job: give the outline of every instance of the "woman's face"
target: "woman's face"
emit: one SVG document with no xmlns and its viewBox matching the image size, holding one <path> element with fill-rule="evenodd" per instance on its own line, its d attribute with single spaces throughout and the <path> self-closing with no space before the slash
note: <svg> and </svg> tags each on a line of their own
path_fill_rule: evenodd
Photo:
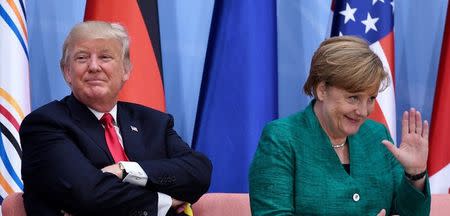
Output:
<svg viewBox="0 0 450 216">
<path fill-rule="evenodd" d="M 330 86 L 326 86 L 325 83 L 320 83 L 317 89 L 317 101 L 314 110 L 319 119 L 320 124 L 331 138 L 342 138 L 356 133 L 361 125 L 372 111 L 373 111 L 378 91 L 369 90 L 361 92 L 352 93 L 345 91 L 345 90 Z"/>
</svg>

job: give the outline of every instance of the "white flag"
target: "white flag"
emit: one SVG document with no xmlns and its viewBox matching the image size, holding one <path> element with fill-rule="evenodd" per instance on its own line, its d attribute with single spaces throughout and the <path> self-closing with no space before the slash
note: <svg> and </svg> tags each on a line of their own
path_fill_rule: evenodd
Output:
<svg viewBox="0 0 450 216">
<path fill-rule="evenodd" d="M 30 112 L 29 64 L 28 43 L 28 37 L 26 23 L 25 6 L 23 1 L 19 0 L 0 0 L 0 129 L 1 133 L 0 142 L 0 191 L 1 201 L 9 194 L 18 191 L 22 191 L 23 187 L 20 170 L 21 166 L 21 149 L 19 135 L 19 127 L 25 115 Z"/>
</svg>

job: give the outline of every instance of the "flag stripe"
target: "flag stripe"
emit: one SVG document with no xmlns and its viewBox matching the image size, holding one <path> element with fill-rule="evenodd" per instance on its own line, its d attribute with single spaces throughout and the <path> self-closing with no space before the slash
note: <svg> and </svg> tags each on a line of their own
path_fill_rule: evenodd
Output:
<svg viewBox="0 0 450 216">
<path fill-rule="evenodd" d="M 8 181 L 4 178 L 2 174 L 0 172 L 0 184 L 7 194 L 11 194 L 15 192 L 14 191 L 10 185 L 9 185 Z"/>
<path fill-rule="evenodd" d="M 450 135 L 450 93 L 450 49 L 450 17 L 448 14 L 441 53 L 441 57 L 439 71 L 436 81 L 436 90 L 434 100 L 430 136 L 430 148 L 429 173 L 431 176 L 447 165 L 450 161 L 450 149 L 449 145 Z"/>
<path fill-rule="evenodd" d="M 379 56 L 389 77 L 389 82 L 387 88 L 383 91 L 379 93 L 376 100 L 377 102 L 373 111 L 368 117 L 384 124 L 389 130 L 394 141 L 396 141 L 396 117 L 394 81 L 395 77 L 394 67 L 394 59 L 393 8 L 390 0 L 375 2 L 368 1 L 334 0 L 331 6 L 333 13 L 333 20 L 331 28 L 331 36 L 346 35 L 356 35 L 368 41 L 372 50 Z"/>
<path fill-rule="evenodd" d="M 98 0 L 88 0 L 86 6 L 85 20 L 101 20 L 109 22 L 118 22 L 125 26 L 129 34 L 131 40 L 130 45 L 130 53 L 131 61 L 133 66 L 130 78 L 123 87 L 119 95 L 119 99 L 125 101 L 141 104 L 161 111 L 165 111 L 165 103 L 164 92 L 161 73 L 150 38 L 146 24 L 143 17 L 147 17 L 142 13 L 148 13 L 147 7 L 141 11 L 138 4 L 137 0 L 124 2 L 120 0 L 110 0 L 105 7 L 104 1 Z M 158 26 L 151 26 L 148 28 L 155 28 Z M 147 5 L 156 7 L 156 4 Z"/>
<path fill-rule="evenodd" d="M 25 10 L 25 3 L 24 5 L 23 0 L 19 0 L 20 5 L 21 7 L 22 13 L 26 22 L 27 18 Z"/>
<path fill-rule="evenodd" d="M 10 112 L 6 109 L 5 108 L 1 103 L 0 106 L 0 113 L 14 126 L 17 130 L 18 132 L 19 128 L 19 124 Z"/>
<path fill-rule="evenodd" d="M 390 32 L 387 36 L 383 37 L 379 42 L 384 52 L 383 52 L 386 59 L 387 60 L 390 71 L 390 73 L 388 73 L 392 76 L 390 78 L 395 90 L 395 72 L 394 74 L 395 68 L 395 60 L 394 53 L 395 55 L 394 46 L 394 33 L 392 32 Z"/>
<path fill-rule="evenodd" d="M 158 0 L 138 0 L 139 7 L 142 12 L 142 15 L 146 25 L 149 36 L 157 62 L 159 67 L 161 79 L 164 80 L 163 78 L 162 57 L 161 53 L 160 34 L 159 20 L 158 7 Z"/>
<path fill-rule="evenodd" d="M 27 31 L 25 25 L 25 23 L 20 14 L 19 10 L 17 9 L 16 4 L 12 1 L 14 0 L 7 0 L 7 1 L 17 18 L 20 24 L 22 31 L 24 34 L 24 36 L 28 42 L 28 36 Z"/>
<path fill-rule="evenodd" d="M 380 42 L 376 42 L 370 45 L 371 49 L 377 54 L 382 62 L 389 77 L 388 81 L 388 85 L 386 89 L 378 94 L 376 100 L 380 110 L 375 109 L 369 117 L 378 121 L 386 126 L 389 130 L 392 137 L 395 142 L 396 140 L 396 130 L 397 132 L 396 123 L 396 116 L 395 99 L 393 71 L 390 70 L 391 64 L 389 61 L 389 57 L 391 54 L 386 55 L 386 50 L 391 50 L 394 48 L 390 47 L 388 48 L 382 47 Z"/>
<path fill-rule="evenodd" d="M 447 10 L 447 14 L 443 39 L 442 44 L 439 69 L 436 81 L 436 86 L 431 123 L 429 142 L 429 147 L 428 170 L 430 177 L 430 183 L 431 193 L 450 193 L 450 146 L 449 142 L 450 138 L 450 93 L 450 18 L 450 6 Z"/>
<path fill-rule="evenodd" d="M 447 165 L 434 172 L 430 177 L 430 187 L 431 193 L 436 194 L 444 194 L 449 193 L 450 195 L 450 164 L 447 164 Z"/>
<path fill-rule="evenodd" d="M 372 113 L 371 112 L 369 118 L 373 119 L 377 119 L 377 121 L 387 126 L 388 128 L 388 125 L 385 117 L 378 101 L 375 101 L 374 109 Z"/>
<path fill-rule="evenodd" d="M 0 143 L 0 157 L 7 171 L 14 181 L 20 188 L 21 189 L 23 189 L 23 184 L 14 169 L 7 155 L 5 150 L 5 146 L 2 138 L 1 142 Z M 2 134 L 3 133 L 12 144 L 18 153 L 21 158 L 21 151 L 17 141 L 12 137 L 10 132 L 8 131 L 4 131 L 5 127 L 3 124 L 0 124 L 0 129 Z"/>
<path fill-rule="evenodd" d="M 0 86 L 0 97 L 4 98 L 8 103 L 12 105 L 14 109 L 19 115 L 21 120 L 23 119 L 25 115 L 20 106 L 15 99 L 2 88 Z"/>
<path fill-rule="evenodd" d="M 0 142 L 2 142 L 6 155 L 5 157 L 9 160 L 10 164 L 11 165 L 9 166 L 14 168 L 14 174 L 12 175 L 9 173 L 8 168 L 3 161 L 0 164 L 0 171 L 3 176 L 9 184 L 13 189 L 15 191 L 20 191 L 22 188 L 22 183 L 20 173 L 21 175 L 20 169 L 21 171 L 21 159 L 14 148 L 9 139 L 2 133 Z M 17 175 L 20 182 L 18 185 L 12 176 Z M 18 138 L 17 141 L 19 141 Z M 1 156 L 0 159 L 2 159 Z"/>
<path fill-rule="evenodd" d="M 22 154 L 22 152 L 18 141 L 12 134 L 8 128 L 6 128 L 4 124 L 0 122 L 0 130 L 3 134 L 10 142 L 13 146 L 17 153 L 21 160 Z M 7 163 L 10 164 L 11 164 L 8 159 Z M 0 151 L 1 153 L 1 149 Z"/>
<path fill-rule="evenodd" d="M 28 50 L 24 40 L 20 33 L 20 32 L 15 24 L 5 10 L 1 4 L 0 7 L 0 15 L 10 28 L 12 30 L 19 41 L 22 47 L 27 59 L 29 59 Z"/>
</svg>

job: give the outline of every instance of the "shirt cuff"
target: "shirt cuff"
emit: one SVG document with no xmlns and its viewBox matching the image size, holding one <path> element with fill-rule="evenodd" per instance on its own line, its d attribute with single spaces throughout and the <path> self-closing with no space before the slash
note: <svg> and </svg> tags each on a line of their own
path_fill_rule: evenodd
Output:
<svg viewBox="0 0 450 216">
<path fill-rule="evenodd" d="M 120 163 L 128 174 L 122 181 L 127 182 L 134 185 L 141 186 L 145 186 L 149 177 L 147 175 L 140 165 L 136 162 L 124 161 L 122 161 L 118 163 Z"/>
<path fill-rule="evenodd" d="M 158 211 L 157 216 L 165 216 L 170 208 L 172 204 L 172 199 L 170 196 L 163 193 L 158 192 Z"/>
</svg>

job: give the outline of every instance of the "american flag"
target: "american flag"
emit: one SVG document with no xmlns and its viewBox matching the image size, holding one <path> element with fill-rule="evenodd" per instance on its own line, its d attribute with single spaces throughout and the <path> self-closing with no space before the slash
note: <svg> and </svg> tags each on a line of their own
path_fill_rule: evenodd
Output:
<svg viewBox="0 0 450 216">
<path fill-rule="evenodd" d="M 396 115 L 395 104 L 394 81 L 395 77 L 394 68 L 394 36 L 393 32 L 394 20 L 393 18 L 394 4 L 393 0 L 335 0 L 332 4 L 332 10 L 334 11 L 331 29 L 331 36 L 346 35 L 354 35 L 366 39 L 370 44 L 371 49 L 379 56 L 382 61 L 386 71 L 389 75 L 389 85 L 387 89 L 379 93 L 377 98 L 377 102 L 374 110 L 369 117 L 387 126 L 394 141 L 396 140 Z"/>
</svg>

